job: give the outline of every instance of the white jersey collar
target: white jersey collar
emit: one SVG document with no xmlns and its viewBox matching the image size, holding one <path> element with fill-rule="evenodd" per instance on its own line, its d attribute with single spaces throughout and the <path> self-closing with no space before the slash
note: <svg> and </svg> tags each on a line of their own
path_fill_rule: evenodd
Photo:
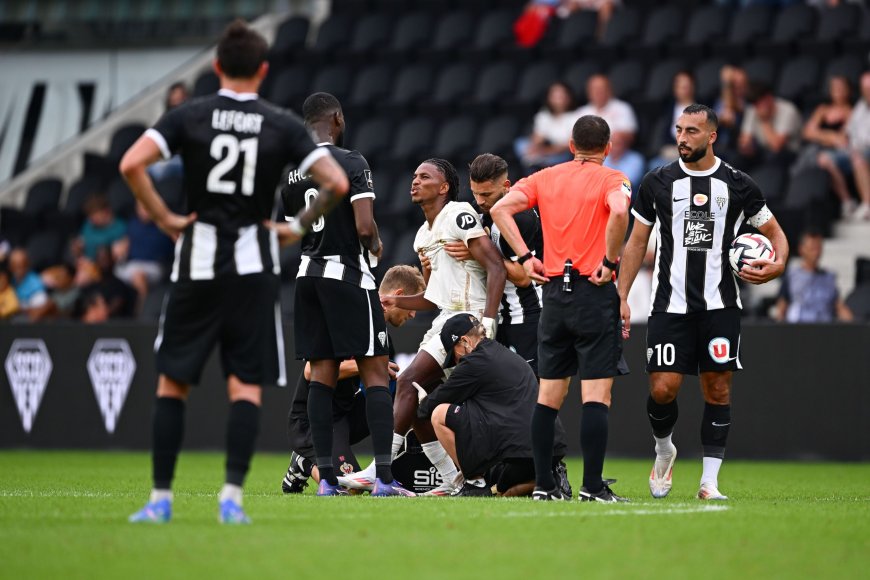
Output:
<svg viewBox="0 0 870 580">
<path fill-rule="evenodd" d="M 709 169 L 705 171 L 697 171 L 688 169 L 684 163 L 682 159 L 678 159 L 679 165 L 682 170 L 688 175 L 691 176 L 702 177 L 711 175 L 718 170 L 721 164 L 721 159 L 716 156 L 714 165 Z"/>
<path fill-rule="evenodd" d="M 250 101 L 258 99 L 258 93 L 238 93 L 229 89 L 225 88 L 221 88 L 218 92 L 219 95 L 238 101 Z"/>
</svg>

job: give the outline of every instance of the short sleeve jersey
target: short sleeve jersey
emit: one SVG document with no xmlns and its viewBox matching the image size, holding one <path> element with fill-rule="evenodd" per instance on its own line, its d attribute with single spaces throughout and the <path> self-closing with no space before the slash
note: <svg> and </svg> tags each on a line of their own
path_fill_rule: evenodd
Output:
<svg viewBox="0 0 870 580">
<path fill-rule="evenodd" d="M 475 211 L 469 203 L 452 201 L 447 203 L 429 227 L 428 221 L 420 227 L 415 238 L 413 245 L 415 251 L 428 257 L 431 263 L 432 271 L 424 296 L 428 300 L 444 310 L 467 311 L 483 310 L 486 302 L 486 271 L 476 260 L 460 261 L 450 257 L 444 249 L 444 245 L 449 242 L 461 241 L 467 245 L 470 239 L 487 236 Z"/>
<path fill-rule="evenodd" d="M 272 215 L 277 190 L 285 167 L 293 162 L 305 173 L 317 159 L 329 152 L 317 148 L 296 115 L 260 99 L 253 93 L 238 93 L 222 88 L 217 94 L 194 99 L 166 113 L 146 135 L 156 143 L 165 159 L 179 153 L 184 167 L 183 185 L 189 211 L 197 213 L 197 220 L 183 235 L 177 247 L 172 281 L 207 279 L 228 275 L 238 275 L 266 271 L 278 271 L 276 242 L 261 223 Z"/>
<path fill-rule="evenodd" d="M 596 163 L 573 160 L 540 171 L 516 183 L 512 188 L 525 194 L 531 207 L 537 206 L 540 215 L 544 246 L 544 268 L 547 276 L 562 275 L 566 260 L 571 259 L 574 268 L 583 276 L 591 276 L 600 265 L 605 254 L 605 231 L 610 212 L 608 197 L 613 192 L 622 192 L 630 201 L 631 195 L 631 184 L 623 173 Z"/>
<path fill-rule="evenodd" d="M 365 256 L 366 252 L 362 246 L 357 233 L 353 204 L 359 200 L 375 198 L 373 178 L 366 159 L 358 152 L 344 149 L 328 143 L 320 143 L 319 147 L 328 150 L 348 175 L 350 186 L 349 192 L 328 215 L 319 218 L 301 240 L 303 262 L 300 266 L 298 276 L 334 277 L 368 289 L 375 289 L 375 281 Z M 293 217 L 301 209 L 311 204 L 319 193 L 311 177 L 292 169 L 282 190 L 282 197 L 286 214 Z"/>
<path fill-rule="evenodd" d="M 762 193 L 756 183 L 746 174 L 717 159 L 713 167 L 706 171 L 690 171 L 680 160 L 646 173 L 632 207 L 633 216 L 642 223 L 655 227 L 657 245 L 652 287 L 651 312 L 686 313 L 741 306 L 738 289 L 728 261 L 730 246 L 740 226 L 767 207 Z"/>
<path fill-rule="evenodd" d="M 518 287 L 509 280 L 506 280 L 501 311 L 502 323 L 511 324 L 519 324 L 528 320 L 528 316 L 541 312 L 541 287 L 534 283 L 524 288 Z M 532 254 L 540 258 L 543 254 L 543 239 L 540 218 L 535 207 L 525 211 L 517 213 L 514 217 L 521 236 Z M 519 257 L 502 235 L 497 225 L 493 221 L 490 215 L 486 214 L 481 217 L 483 227 L 489 229 L 490 237 L 505 259 L 516 262 Z"/>
</svg>

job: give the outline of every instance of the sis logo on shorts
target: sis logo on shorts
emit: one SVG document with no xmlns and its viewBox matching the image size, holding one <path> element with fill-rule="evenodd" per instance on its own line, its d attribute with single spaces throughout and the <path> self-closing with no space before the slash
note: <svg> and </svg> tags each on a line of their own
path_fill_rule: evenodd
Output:
<svg viewBox="0 0 870 580">
<path fill-rule="evenodd" d="M 710 356 L 714 361 L 721 364 L 729 361 L 730 349 L 730 342 L 727 338 L 721 337 L 716 337 L 709 342 L 708 349 Z"/>
</svg>

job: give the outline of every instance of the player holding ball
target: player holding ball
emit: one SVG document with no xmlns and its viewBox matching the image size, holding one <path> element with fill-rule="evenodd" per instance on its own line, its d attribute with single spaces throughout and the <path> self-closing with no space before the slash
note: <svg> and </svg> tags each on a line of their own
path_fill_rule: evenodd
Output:
<svg viewBox="0 0 870 580">
<path fill-rule="evenodd" d="M 630 310 L 627 299 L 655 224 L 657 245 L 647 337 L 647 368 L 650 384 L 647 410 L 655 441 L 656 458 L 648 481 L 654 498 L 665 498 L 672 488 L 672 473 L 677 451 L 671 439 L 678 414 L 677 396 L 685 374 L 699 375 L 705 403 L 701 427 L 704 466 L 697 498 L 704 500 L 727 500 L 718 488 L 718 474 L 723 460 L 731 421 L 730 396 L 733 372 L 742 369 L 739 357 L 741 299 L 729 259 L 736 232 L 745 220 L 770 240 L 772 257 L 745 261 L 749 254 L 736 257 L 734 266 L 740 266 L 736 276 L 752 284 L 763 284 L 783 274 L 788 255 L 788 241 L 755 182 L 746 174 L 729 166 L 715 155 L 712 147 L 717 137 L 718 118 L 712 109 L 695 103 L 684 109 L 675 126 L 680 159 L 646 174 L 633 203 L 634 227 L 623 255 L 618 283 L 622 319 L 626 330 L 630 330 Z"/>
</svg>

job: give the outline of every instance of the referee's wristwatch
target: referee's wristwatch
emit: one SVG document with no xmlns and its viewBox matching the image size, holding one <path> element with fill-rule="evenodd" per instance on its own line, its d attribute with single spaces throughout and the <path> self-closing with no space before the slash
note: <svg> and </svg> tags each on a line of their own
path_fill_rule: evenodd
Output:
<svg viewBox="0 0 870 580">
<path fill-rule="evenodd" d="M 602 260 L 602 265 L 614 272 L 618 269 L 619 259 L 618 257 L 616 262 L 612 262 L 607 259 L 606 253 Z"/>
<path fill-rule="evenodd" d="M 534 256 L 533 252 L 532 251 L 528 251 L 527 253 L 517 259 L 517 262 L 521 265 L 523 264 Z"/>
</svg>

